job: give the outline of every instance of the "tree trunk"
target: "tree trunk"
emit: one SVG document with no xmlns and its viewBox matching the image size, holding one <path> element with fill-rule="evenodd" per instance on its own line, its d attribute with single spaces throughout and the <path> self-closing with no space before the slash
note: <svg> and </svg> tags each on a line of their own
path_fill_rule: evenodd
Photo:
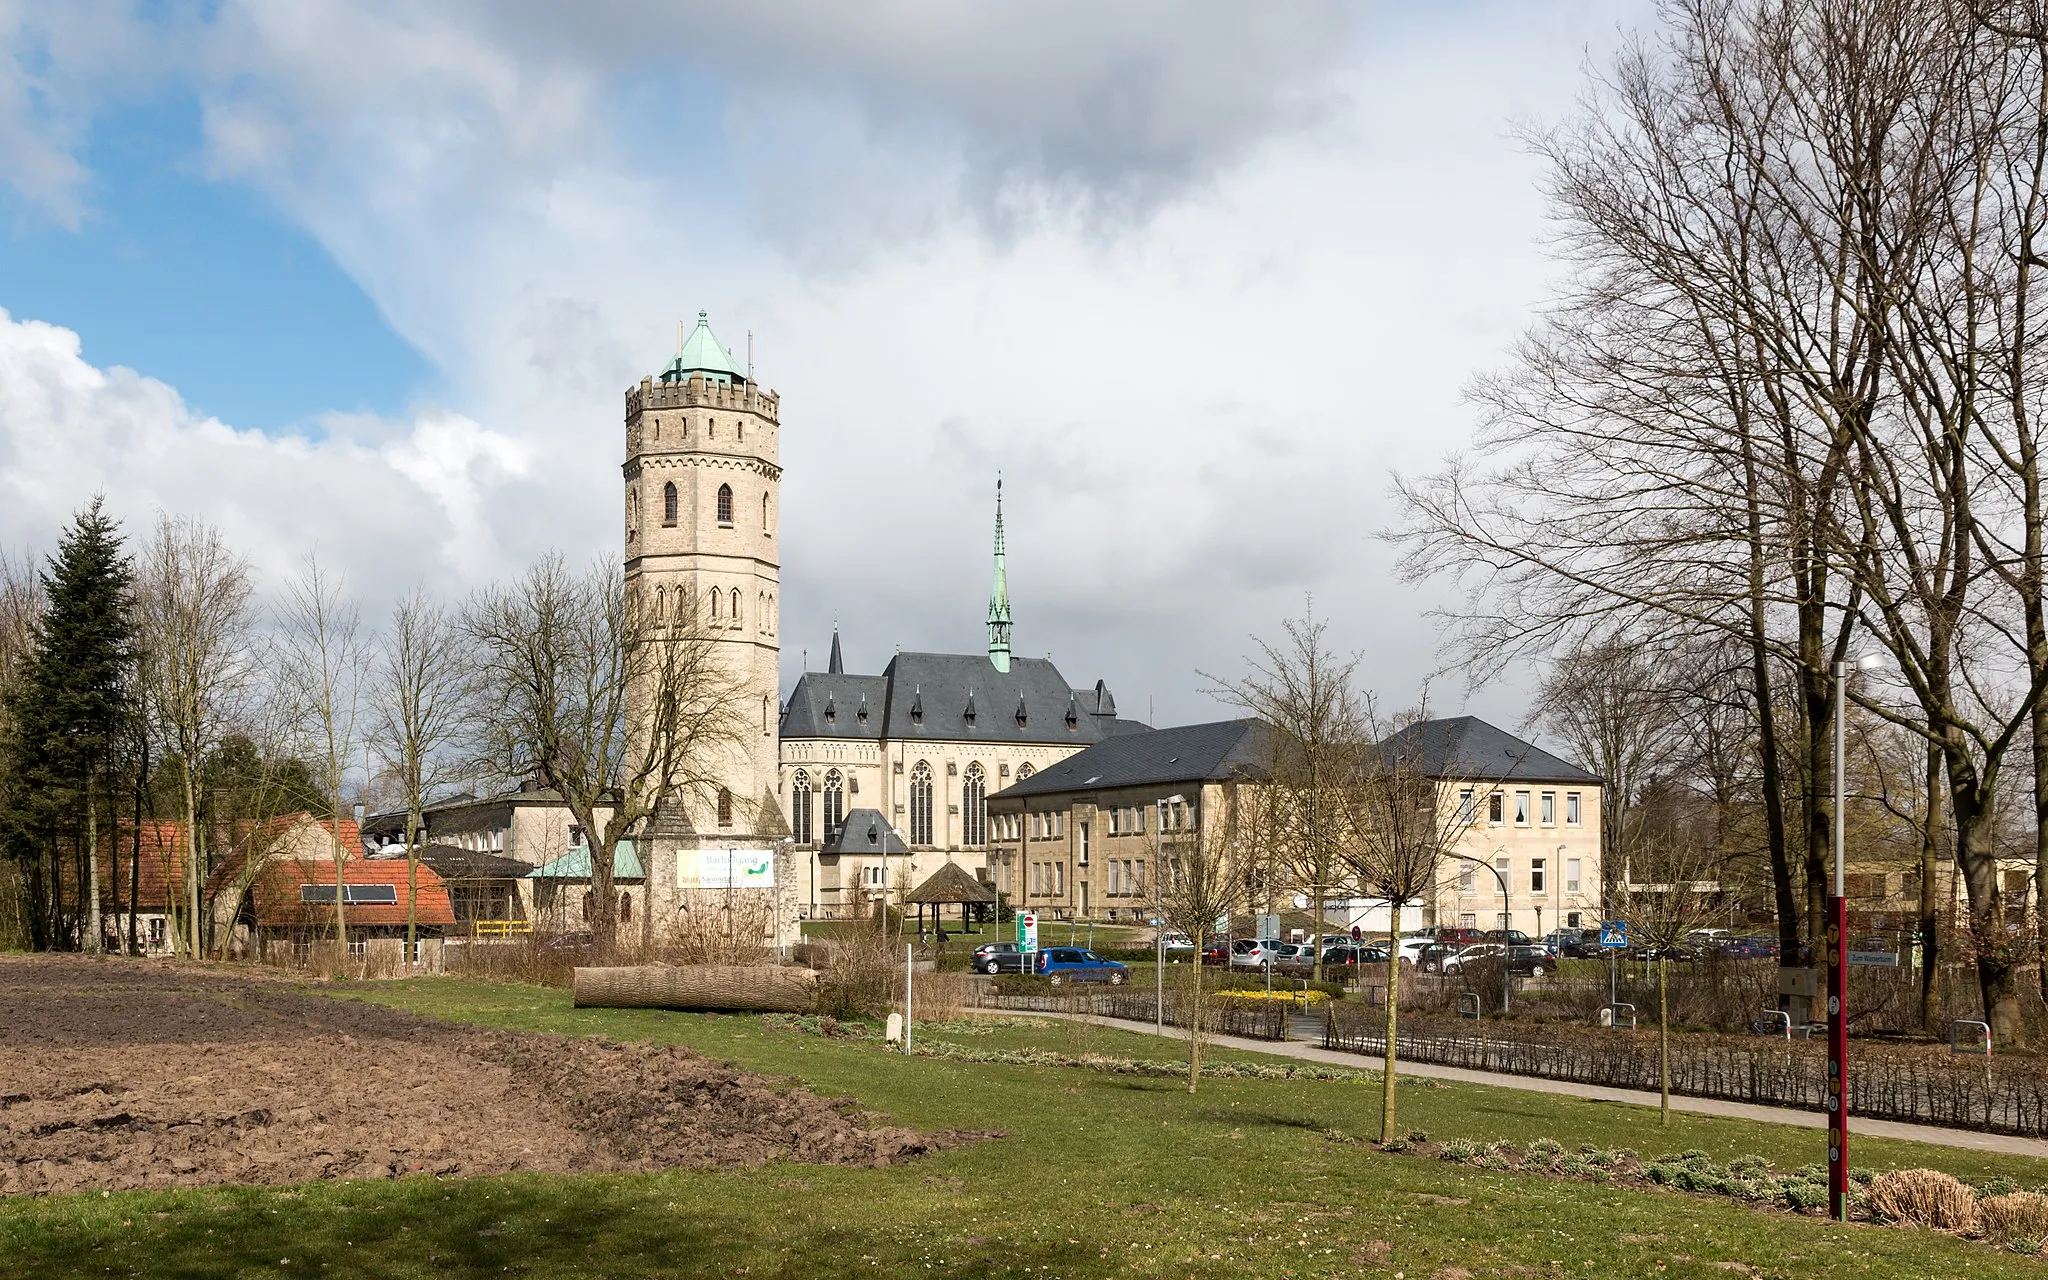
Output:
<svg viewBox="0 0 2048 1280">
<path fill-rule="evenodd" d="M 415 966 L 417 954 L 417 880 L 420 817 L 417 798 L 408 808 L 406 837 L 407 841 L 408 885 L 406 941 L 406 963 L 408 970 Z"/>
<path fill-rule="evenodd" d="M 1947 757 L 1951 807 L 1954 817 L 1956 863 L 1964 879 L 1970 909 L 1971 931 L 1984 1017 L 1997 1044 L 2016 1044 L 2021 1032 L 2014 949 L 2006 927 L 1999 871 L 1990 820 L 1973 767 L 1953 728 Z"/>
<path fill-rule="evenodd" d="M 188 750 L 180 761 L 185 802 L 186 824 L 185 911 L 188 917 L 184 941 L 187 955 L 196 959 L 201 955 L 200 911 L 200 871 L 203 846 L 196 801 L 196 791 L 191 754 Z"/>
<path fill-rule="evenodd" d="M 1382 1111 L 1380 1140 L 1383 1144 L 1396 1136 L 1396 1105 L 1397 1035 L 1400 950 L 1400 903 L 1397 895 L 1390 895 L 1390 928 L 1391 950 L 1389 957 L 1384 1028 Z"/>
<path fill-rule="evenodd" d="M 131 842 L 130 889 L 128 908 L 128 944 L 132 953 L 140 955 L 144 949 L 138 935 L 139 911 L 140 866 L 145 797 L 149 787 L 149 741 L 147 731 L 137 735 L 140 754 L 140 767 L 137 774 L 133 829 Z"/>
<path fill-rule="evenodd" d="M 1312 942 L 1313 952 L 1312 979 L 1320 983 L 1324 977 L 1323 948 L 1323 938 L 1325 922 L 1325 900 L 1323 887 L 1317 884 L 1314 888 L 1314 932 Z"/>
<path fill-rule="evenodd" d="M 1920 995 L 1920 1022 L 1924 1031 L 1934 1033 L 1937 1016 L 1939 921 L 1938 879 L 1943 863 L 1943 799 L 1942 758 L 1939 746 L 1930 742 L 1927 746 L 1924 817 L 1920 858 L 1918 915 L 1921 950 Z"/>
<path fill-rule="evenodd" d="M 1669 1061 L 1667 960 L 1661 949 L 1658 959 L 1659 1041 L 1660 1123 L 1668 1127 L 1671 1120 Z"/>
<path fill-rule="evenodd" d="M 84 950 L 94 956 L 102 953 L 102 921 L 98 875 L 97 809 L 94 779 L 89 773 L 86 788 L 86 819 L 85 830 L 86 866 L 81 887 L 85 909 L 85 929 Z"/>
</svg>

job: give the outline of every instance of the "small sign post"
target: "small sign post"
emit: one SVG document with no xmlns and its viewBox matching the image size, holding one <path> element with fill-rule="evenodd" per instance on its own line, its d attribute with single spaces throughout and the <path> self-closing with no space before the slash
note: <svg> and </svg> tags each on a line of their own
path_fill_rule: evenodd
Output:
<svg viewBox="0 0 2048 1280">
<path fill-rule="evenodd" d="M 1035 912 L 1027 911 L 1016 914 L 1016 937 L 1018 950 L 1021 954 L 1020 974 L 1029 973 L 1032 967 L 1032 954 L 1038 951 L 1038 924 Z"/>
<path fill-rule="evenodd" d="M 1603 921 L 1600 928 L 1600 945 L 1610 956 L 1610 1012 L 1618 1006 L 1618 953 L 1628 947 L 1626 921 Z"/>
</svg>

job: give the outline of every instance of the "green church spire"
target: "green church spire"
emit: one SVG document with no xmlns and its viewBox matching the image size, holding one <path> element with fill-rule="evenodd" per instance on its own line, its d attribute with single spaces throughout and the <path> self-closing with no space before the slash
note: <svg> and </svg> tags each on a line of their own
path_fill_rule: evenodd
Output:
<svg viewBox="0 0 2048 1280">
<path fill-rule="evenodd" d="M 997 671 L 1007 673 L 1010 668 L 1011 653 L 1010 648 L 1011 619 L 1006 577 L 1001 497 L 1002 480 L 998 473 L 995 531 L 993 583 L 988 615 L 988 651 L 991 662 Z"/>
</svg>

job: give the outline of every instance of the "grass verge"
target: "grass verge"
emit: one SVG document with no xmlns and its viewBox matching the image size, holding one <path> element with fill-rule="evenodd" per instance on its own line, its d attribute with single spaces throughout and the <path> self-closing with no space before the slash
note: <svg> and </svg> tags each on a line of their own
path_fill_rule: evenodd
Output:
<svg viewBox="0 0 2048 1280">
<path fill-rule="evenodd" d="M 812 1035 L 755 1017 L 573 1009 L 557 990 L 442 979 L 333 990 L 484 1025 L 679 1042 L 750 1069 L 787 1075 L 917 1127 L 1003 1128 L 1013 1135 L 882 1171 L 778 1165 L 741 1173 L 509 1177 L 58 1198 L 0 1203 L 0 1273 L 9 1276 L 717 1276 L 1276 1277 L 1516 1275 L 1625 1277 L 2039 1275 L 2039 1262 L 1931 1232 L 1828 1223 L 1675 1191 L 1627 1189 L 1392 1155 L 1326 1135 L 1375 1132 L 1379 1093 L 1371 1081 L 1213 1079 L 1192 1097 L 1178 1081 L 1081 1069 L 894 1055 L 870 1041 Z M 1470 1086 L 1404 1088 L 1402 1127 L 1445 1139 L 1704 1150 L 1721 1164 L 1749 1154 L 1793 1168 L 1822 1157 L 1819 1132 L 1685 1115 L 1665 1130 L 1642 1108 Z M 920 1030 L 933 1044 L 1144 1059 L 1166 1056 L 1153 1036 L 1075 1023 L 1035 1026 L 1021 1021 L 988 1032 Z M 2048 1180 L 2037 1161 L 1859 1138 L 1857 1156 L 1874 1167 L 1935 1166 L 1967 1179 L 2008 1178 L 2029 1188 Z"/>
</svg>

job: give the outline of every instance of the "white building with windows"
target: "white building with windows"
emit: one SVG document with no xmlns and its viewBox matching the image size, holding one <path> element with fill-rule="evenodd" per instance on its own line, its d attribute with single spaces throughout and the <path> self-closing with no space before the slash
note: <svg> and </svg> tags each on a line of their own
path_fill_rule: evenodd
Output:
<svg viewBox="0 0 2048 1280">
<path fill-rule="evenodd" d="M 867 914 L 951 861 L 991 884 L 988 796 L 1108 737 L 1146 728 L 1117 718 L 1114 698 L 1102 681 L 1089 688 L 1073 688 L 1050 660 L 1012 656 L 999 489 L 986 654 L 897 653 L 879 675 L 847 674 L 836 629 L 826 672 L 804 672 L 783 708 L 780 720 L 780 801 L 790 830 L 799 909 L 809 919 L 835 919 Z M 857 809 L 879 816 L 888 828 L 873 843 L 842 839 L 849 815 Z"/>
</svg>

